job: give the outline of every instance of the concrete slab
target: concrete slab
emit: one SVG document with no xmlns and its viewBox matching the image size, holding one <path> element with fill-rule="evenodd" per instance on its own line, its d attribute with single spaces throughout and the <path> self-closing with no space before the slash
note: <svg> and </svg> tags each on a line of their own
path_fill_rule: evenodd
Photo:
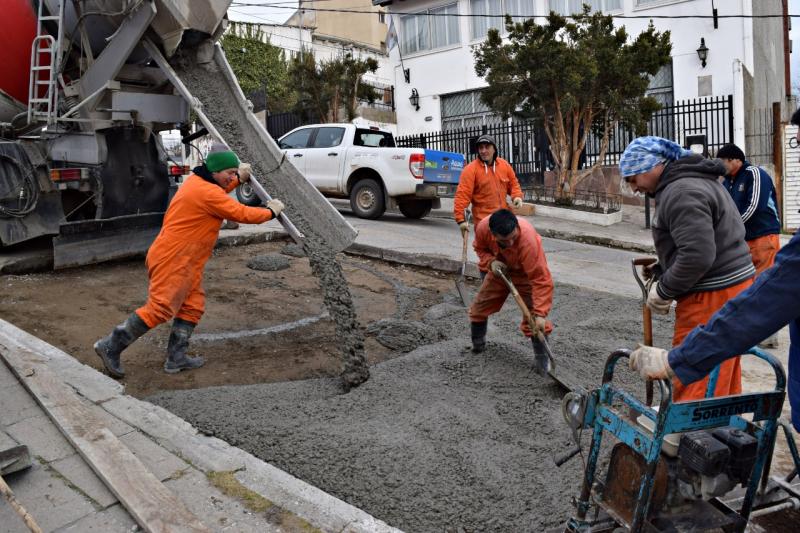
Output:
<svg viewBox="0 0 800 533">
<path fill-rule="evenodd" d="M 104 510 L 89 515 L 60 530 L 59 533 L 131 533 L 139 530 L 138 526 L 123 507 L 120 504 L 116 504 Z"/>
<path fill-rule="evenodd" d="M 209 481 L 205 475 L 195 469 L 191 468 L 182 477 L 164 482 L 165 486 L 175 493 L 203 523 L 213 531 L 222 532 L 261 532 L 265 533 L 274 532 L 302 531 L 298 529 L 284 529 L 277 525 L 270 524 L 267 519 L 267 514 L 263 512 L 257 514 L 247 508 L 241 503 L 217 490 Z"/>
<path fill-rule="evenodd" d="M 123 396 L 103 403 L 102 407 L 115 416 L 136 427 L 154 439 L 159 444 L 171 452 L 175 453 L 188 462 L 204 471 L 227 471 L 238 470 L 244 467 L 243 461 L 233 456 L 230 452 L 232 446 L 216 438 L 202 436 L 188 423 L 164 409 L 128 396 Z"/>
<path fill-rule="evenodd" d="M 94 512 L 95 509 L 88 499 L 78 491 L 72 488 L 61 478 L 54 476 L 41 465 L 36 464 L 30 468 L 8 476 L 4 478 L 19 501 L 34 518 L 43 531 L 51 531 L 75 522 L 81 518 Z M 5 502 L 0 507 L 0 525 L 19 523 L 18 515 Z"/>
<path fill-rule="evenodd" d="M 161 481 L 175 477 L 179 477 L 190 465 L 165 449 L 139 431 L 134 431 L 120 437 L 120 441 L 143 463 L 148 470 L 152 473 Z"/>
<path fill-rule="evenodd" d="M 72 455 L 49 464 L 49 466 L 92 500 L 101 508 L 106 508 L 112 505 L 118 501 L 115 495 L 108 489 L 104 483 L 91 469 L 80 455 L 76 453 Z"/>
<path fill-rule="evenodd" d="M 43 415 L 43 412 L 23 386 L 14 377 L 14 381 L 2 386 L 2 395 L 0 398 L 0 426 L 9 426 L 24 420 Z M 4 364 L 0 364 L 0 367 L 5 368 Z"/>
<path fill-rule="evenodd" d="M 32 456 L 40 458 L 46 462 L 52 462 L 72 455 L 76 452 L 72 445 L 65 439 L 56 427 L 46 415 L 43 414 L 30 418 L 5 427 L 7 433 L 21 444 L 27 445 Z"/>
</svg>

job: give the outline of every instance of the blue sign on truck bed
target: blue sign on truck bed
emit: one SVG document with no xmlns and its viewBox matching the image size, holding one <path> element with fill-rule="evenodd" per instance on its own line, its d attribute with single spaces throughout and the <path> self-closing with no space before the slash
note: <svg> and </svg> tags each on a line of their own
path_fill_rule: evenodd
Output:
<svg viewBox="0 0 800 533">
<path fill-rule="evenodd" d="M 437 186 L 437 192 L 440 197 L 453 197 L 458 184 L 460 175 L 465 165 L 465 159 L 463 155 L 457 153 L 425 149 L 425 166 L 423 174 L 424 181 L 430 183 L 435 183 Z"/>
</svg>

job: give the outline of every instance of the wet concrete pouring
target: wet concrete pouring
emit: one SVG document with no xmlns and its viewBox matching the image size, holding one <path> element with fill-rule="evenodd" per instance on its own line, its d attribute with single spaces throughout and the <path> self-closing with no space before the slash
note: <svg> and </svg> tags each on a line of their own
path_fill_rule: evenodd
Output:
<svg viewBox="0 0 800 533">
<path fill-rule="evenodd" d="M 572 511 L 569 498 L 578 492 L 583 466 L 579 457 L 556 469 L 552 457 L 569 446 L 569 436 L 560 414 L 562 389 L 531 371 L 532 350 L 519 331 L 519 313 L 512 302 L 490 320 L 488 352 L 472 355 L 465 309 L 457 305 L 453 276 L 338 254 L 359 317 L 371 378 L 344 394 L 339 377 L 342 357 L 337 336 L 307 258 L 288 256 L 290 268 L 275 272 L 252 270 L 245 264 L 255 257 L 279 255 L 286 243 L 276 242 L 216 251 L 206 270 L 207 310 L 189 351 L 206 356 L 205 368 L 171 377 L 161 372 L 167 334 L 165 327 L 155 329 L 124 353 L 126 391 L 167 408 L 208 433 L 232 443 L 405 531 L 536 531 L 561 523 Z M 98 368 L 90 343 L 142 302 L 146 292 L 146 272 L 140 260 L 52 273 L 0 278 L 4 295 L 0 305 L 2 317 Z M 553 317 L 556 327 L 550 342 L 560 364 L 588 387 L 598 384 L 604 359 L 615 348 L 632 346 L 640 337 L 640 308 L 635 300 L 557 284 Z M 667 346 L 672 323 L 659 317 L 655 322 L 656 344 Z M 636 383 L 622 371 L 623 383 Z"/>
</svg>

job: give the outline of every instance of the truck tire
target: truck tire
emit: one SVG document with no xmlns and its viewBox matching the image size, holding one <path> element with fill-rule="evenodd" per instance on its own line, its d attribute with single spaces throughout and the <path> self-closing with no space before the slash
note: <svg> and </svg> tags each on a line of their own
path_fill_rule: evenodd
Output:
<svg viewBox="0 0 800 533">
<path fill-rule="evenodd" d="M 432 206 L 432 201 L 428 200 L 408 200 L 399 203 L 399 211 L 406 217 L 412 219 L 421 219 L 427 216 L 431 212 Z"/>
<path fill-rule="evenodd" d="M 235 189 L 236 196 L 240 203 L 253 207 L 257 207 L 262 205 L 260 198 L 255 193 L 255 192 L 249 183 L 243 183 Z"/>
<path fill-rule="evenodd" d="M 385 211 L 385 200 L 383 191 L 381 185 L 376 181 L 372 179 L 362 179 L 355 184 L 352 189 L 350 195 L 350 203 L 352 211 L 360 218 L 371 219 L 378 219 Z"/>
</svg>

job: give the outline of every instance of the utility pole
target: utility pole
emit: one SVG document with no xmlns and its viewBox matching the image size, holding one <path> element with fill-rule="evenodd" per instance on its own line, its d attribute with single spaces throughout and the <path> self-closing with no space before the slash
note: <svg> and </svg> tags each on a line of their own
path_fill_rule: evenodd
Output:
<svg viewBox="0 0 800 533">
<path fill-rule="evenodd" d="M 302 31 L 303 27 L 303 23 L 304 13 L 302 9 L 302 0 L 299 0 L 299 5 L 298 9 L 299 15 L 299 39 L 300 47 L 299 52 L 300 62 L 302 65 L 303 53 L 303 45 L 304 47 L 303 38 L 303 33 Z"/>
</svg>

